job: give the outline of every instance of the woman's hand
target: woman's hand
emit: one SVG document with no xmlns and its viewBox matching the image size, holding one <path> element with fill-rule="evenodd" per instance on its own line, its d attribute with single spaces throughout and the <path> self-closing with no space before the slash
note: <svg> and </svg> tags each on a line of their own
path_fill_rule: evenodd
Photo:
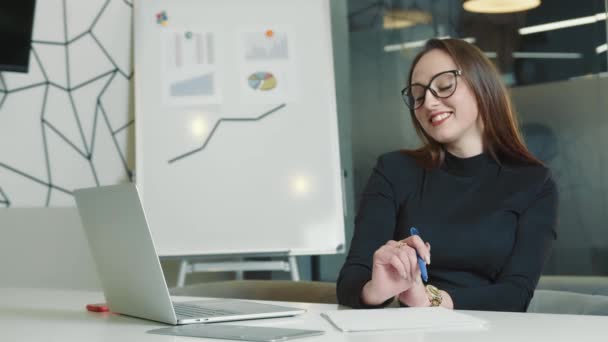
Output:
<svg viewBox="0 0 608 342">
<path fill-rule="evenodd" d="M 420 272 L 417 261 L 416 250 L 419 250 L 420 255 L 427 260 L 430 260 L 430 250 L 418 236 L 412 236 L 398 242 L 393 240 L 389 241 L 375 252 L 373 258 L 372 279 L 364 286 L 361 297 L 364 303 L 370 305 L 378 305 L 390 298 L 411 288 L 417 283 L 421 283 L 420 276 Z"/>
<path fill-rule="evenodd" d="M 411 307 L 422 306 L 430 306 L 430 302 L 426 293 L 425 287 L 422 282 L 417 282 L 415 285 L 400 293 L 398 297 L 399 301 Z M 430 264 L 431 259 L 430 254 L 431 248 L 430 244 L 426 243 L 418 236 L 411 236 L 406 239 L 402 240 L 402 242 L 416 249 L 419 255 L 424 259 L 426 264 Z"/>
</svg>

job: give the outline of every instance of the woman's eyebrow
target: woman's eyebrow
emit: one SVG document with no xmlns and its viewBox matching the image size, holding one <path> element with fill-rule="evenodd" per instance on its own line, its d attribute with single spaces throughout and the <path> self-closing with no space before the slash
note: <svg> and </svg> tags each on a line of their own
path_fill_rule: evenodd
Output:
<svg viewBox="0 0 608 342">
<path fill-rule="evenodd" d="M 418 81 L 412 80 L 410 84 L 426 85 L 426 84 L 420 81 Z"/>
<path fill-rule="evenodd" d="M 450 71 L 452 69 L 447 69 L 444 71 L 438 72 L 432 75 L 429 79 L 427 83 L 422 82 L 418 81 L 413 81 L 409 84 L 413 85 L 416 84 L 425 86 L 430 84 L 430 83 L 434 78 L 440 74 Z"/>
<path fill-rule="evenodd" d="M 411 83 L 412 84 L 427 85 L 435 75 L 431 75 L 428 79 L 428 82 L 423 82 L 419 80 L 415 80 L 413 77 Z"/>
</svg>

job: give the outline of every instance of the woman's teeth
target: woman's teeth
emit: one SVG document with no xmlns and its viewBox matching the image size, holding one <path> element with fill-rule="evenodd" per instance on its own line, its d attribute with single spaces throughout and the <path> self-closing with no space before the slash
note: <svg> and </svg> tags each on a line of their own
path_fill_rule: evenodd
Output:
<svg viewBox="0 0 608 342">
<path fill-rule="evenodd" d="M 447 112 L 442 114 L 436 115 L 431 118 L 431 122 L 435 122 L 440 121 L 446 118 L 451 115 L 451 112 Z"/>
</svg>

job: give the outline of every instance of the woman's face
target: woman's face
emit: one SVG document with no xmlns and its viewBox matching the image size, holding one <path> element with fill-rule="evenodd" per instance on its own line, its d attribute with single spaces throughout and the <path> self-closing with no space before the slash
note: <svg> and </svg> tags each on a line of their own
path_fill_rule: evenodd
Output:
<svg viewBox="0 0 608 342">
<path fill-rule="evenodd" d="M 433 81 L 431 88 L 440 94 L 453 86 L 452 82 L 456 82 L 456 87 L 452 95 L 446 98 L 435 97 L 429 90 L 423 90 L 424 101 L 420 107 L 414 110 L 416 118 L 426 133 L 438 142 L 444 144 L 450 150 L 456 150 L 464 154 L 481 153 L 482 147 L 482 134 L 483 126 L 480 119 L 474 94 L 461 76 L 456 76 L 448 73 L 450 77 L 436 77 Z M 450 56 L 442 50 L 435 49 L 426 53 L 419 61 L 413 70 L 411 85 L 417 84 L 427 86 L 435 76 L 446 71 L 459 69 Z"/>
</svg>

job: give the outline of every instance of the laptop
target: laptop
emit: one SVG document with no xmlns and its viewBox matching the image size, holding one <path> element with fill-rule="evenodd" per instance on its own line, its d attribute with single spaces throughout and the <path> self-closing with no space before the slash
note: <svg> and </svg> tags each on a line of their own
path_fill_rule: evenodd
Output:
<svg viewBox="0 0 608 342">
<path fill-rule="evenodd" d="M 117 185 L 78 189 L 74 193 L 79 213 L 97 270 L 108 306 L 110 311 L 126 315 L 177 325 L 197 323 L 206 323 L 291 316 L 303 313 L 307 310 L 240 300 L 223 299 L 172 303 L 158 256 L 136 186 L 131 183 Z"/>
</svg>

